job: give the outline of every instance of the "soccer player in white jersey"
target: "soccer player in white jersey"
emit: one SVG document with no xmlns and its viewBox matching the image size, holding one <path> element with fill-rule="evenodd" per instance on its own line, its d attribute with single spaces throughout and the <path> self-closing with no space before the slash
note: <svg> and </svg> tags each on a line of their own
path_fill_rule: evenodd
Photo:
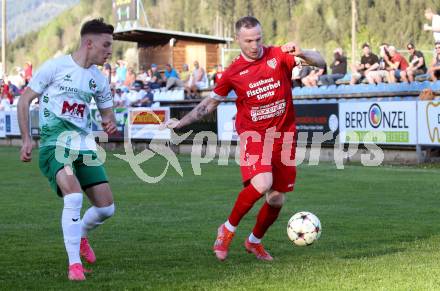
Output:
<svg viewBox="0 0 440 291">
<path fill-rule="evenodd" d="M 39 116 L 40 136 L 39 167 L 59 196 L 63 197 L 64 203 L 61 220 L 65 246 L 69 260 L 68 279 L 76 281 L 86 280 L 84 273 L 88 271 L 83 268 L 80 255 L 89 263 L 94 263 L 96 259 L 95 255 L 88 242 L 88 233 L 114 214 L 114 206 L 113 197 L 97 146 L 91 133 L 90 101 L 94 99 L 102 117 L 102 125 L 105 132 L 109 134 L 116 132 L 116 123 L 113 111 L 113 101 L 108 81 L 95 65 L 103 65 L 112 54 L 113 26 L 105 23 L 102 18 L 85 22 L 81 28 L 80 47 L 72 54 L 50 60 L 43 64 L 31 81 L 18 103 L 18 118 L 23 143 L 21 150 L 20 157 L 23 162 L 31 162 L 32 142 L 29 132 L 29 106 L 33 99 L 39 98 Z M 92 204 L 81 219 L 80 215 L 83 199 L 83 190 Z"/>
</svg>

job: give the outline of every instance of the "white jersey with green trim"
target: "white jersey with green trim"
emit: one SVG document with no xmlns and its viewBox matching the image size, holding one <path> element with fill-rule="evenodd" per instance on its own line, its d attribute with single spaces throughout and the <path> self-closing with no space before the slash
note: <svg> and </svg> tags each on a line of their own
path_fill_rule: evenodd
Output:
<svg viewBox="0 0 440 291">
<path fill-rule="evenodd" d="M 90 103 L 93 97 L 98 108 L 103 109 L 113 107 L 113 99 L 108 82 L 106 78 L 94 64 L 88 68 L 84 68 L 78 65 L 73 59 L 71 55 L 67 55 L 45 62 L 30 81 L 29 86 L 35 92 L 41 94 L 39 102 L 40 106 L 39 111 L 40 143 L 40 147 L 59 145 L 70 148 L 86 149 L 90 149 L 85 143 L 85 137 L 91 133 L 92 122 L 90 112 Z M 81 137 L 80 146 L 78 143 L 72 144 L 72 140 L 57 138 L 62 134 L 68 132 L 73 132 Z"/>
</svg>

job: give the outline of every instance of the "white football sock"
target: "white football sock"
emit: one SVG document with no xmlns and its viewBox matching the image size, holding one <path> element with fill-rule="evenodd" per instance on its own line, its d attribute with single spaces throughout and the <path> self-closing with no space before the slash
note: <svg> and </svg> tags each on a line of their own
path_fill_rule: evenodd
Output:
<svg viewBox="0 0 440 291">
<path fill-rule="evenodd" d="M 108 218 L 112 216 L 114 213 L 115 208 L 114 204 L 109 205 L 111 206 L 103 207 L 97 207 L 93 206 L 88 209 L 83 216 L 82 220 L 81 231 L 81 237 L 87 237 L 89 231 L 94 229 L 101 224 Z"/>
<path fill-rule="evenodd" d="M 248 239 L 249 241 L 250 242 L 256 244 L 256 243 L 260 243 L 261 241 L 261 239 L 260 239 L 256 237 L 255 237 L 253 233 L 251 233 Z"/>
<path fill-rule="evenodd" d="M 82 201 L 83 197 L 82 193 L 72 193 L 64 196 L 64 208 L 63 208 L 61 221 L 65 246 L 68 256 L 69 261 L 69 265 L 77 263 L 81 263 L 80 256 L 81 225 L 80 213 L 82 205 Z"/>
<path fill-rule="evenodd" d="M 233 226 L 229 221 L 228 219 L 224 224 L 227 229 L 231 232 L 235 232 L 236 228 L 236 226 Z"/>
</svg>

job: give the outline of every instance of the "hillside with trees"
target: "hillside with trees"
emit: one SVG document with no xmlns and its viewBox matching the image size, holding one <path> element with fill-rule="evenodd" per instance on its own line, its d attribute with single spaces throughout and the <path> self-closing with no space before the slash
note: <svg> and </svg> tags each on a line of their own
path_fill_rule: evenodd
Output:
<svg viewBox="0 0 440 291">
<path fill-rule="evenodd" d="M 150 25 L 154 28 L 158 28 L 233 37 L 233 27 L 235 20 L 244 15 L 253 15 L 261 20 L 266 43 L 281 44 L 289 40 L 298 41 L 303 47 L 319 49 L 328 59 L 335 47 L 340 46 L 349 52 L 351 46 L 351 1 L 345 0 L 144 0 L 143 2 Z M 412 41 L 420 48 L 432 51 L 433 45 L 432 33 L 422 30 L 423 23 L 427 22 L 423 14 L 425 7 L 431 7 L 440 11 L 440 2 L 435 0 L 357 0 L 358 9 L 357 26 L 357 38 L 358 48 L 364 42 L 368 42 L 375 48 L 382 42 L 387 42 L 403 49 L 408 41 Z M 111 0 L 81 0 L 78 4 L 60 15 L 39 31 L 22 36 L 8 47 L 8 64 L 22 64 L 28 59 L 37 65 L 54 55 L 73 51 L 78 46 L 78 31 L 83 19 L 99 16 L 103 16 L 105 20 L 113 22 Z M 121 58 L 127 48 L 134 46 L 130 43 L 115 42 L 114 58 Z"/>
<path fill-rule="evenodd" d="M 18 37 L 27 33 L 31 30 L 38 30 L 41 26 L 45 24 L 65 10 L 74 5 L 79 3 L 79 0 L 19 0 L 21 1 L 13 0 L 6 0 L 7 28 L 7 35 L 9 40 L 13 41 Z M 2 17 L 0 14 L 0 24 Z"/>
</svg>

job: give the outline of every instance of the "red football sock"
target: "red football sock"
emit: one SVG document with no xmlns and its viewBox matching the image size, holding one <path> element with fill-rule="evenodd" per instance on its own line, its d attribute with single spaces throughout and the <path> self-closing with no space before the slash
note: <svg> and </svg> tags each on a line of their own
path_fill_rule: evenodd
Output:
<svg viewBox="0 0 440 291">
<path fill-rule="evenodd" d="M 274 223 L 278 216 L 281 210 L 281 207 L 277 208 L 269 205 L 266 201 L 261 208 L 258 214 L 256 223 L 254 227 L 253 232 L 254 236 L 260 239 L 262 238 L 269 227 Z"/>
<path fill-rule="evenodd" d="M 228 219 L 232 226 L 237 226 L 244 215 L 251 209 L 255 202 L 259 200 L 263 195 L 256 190 L 254 186 L 251 183 L 243 189 L 239 194 L 236 201 L 231 213 Z"/>
</svg>

